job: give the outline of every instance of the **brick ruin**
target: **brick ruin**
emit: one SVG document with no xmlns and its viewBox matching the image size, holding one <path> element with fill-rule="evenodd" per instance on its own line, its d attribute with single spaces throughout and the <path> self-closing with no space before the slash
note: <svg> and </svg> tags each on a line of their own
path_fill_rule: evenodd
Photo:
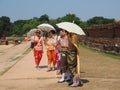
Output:
<svg viewBox="0 0 120 90">
<path fill-rule="evenodd" d="M 81 42 L 90 47 L 92 47 L 98 50 L 109 52 L 116 53 L 120 53 L 120 22 L 116 23 L 108 24 L 95 25 L 92 25 L 91 27 L 83 29 L 86 34 L 86 36 L 80 36 L 80 38 L 79 38 Z"/>
</svg>

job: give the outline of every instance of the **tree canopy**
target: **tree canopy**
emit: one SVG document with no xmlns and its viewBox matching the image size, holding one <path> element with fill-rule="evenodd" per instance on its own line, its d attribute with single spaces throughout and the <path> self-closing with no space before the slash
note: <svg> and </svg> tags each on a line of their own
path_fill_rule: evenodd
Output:
<svg viewBox="0 0 120 90">
<path fill-rule="evenodd" d="M 43 15 L 38 18 L 39 17 L 33 17 L 32 19 L 26 20 L 19 20 L 12 22 L 14 23 L 10 22 L 10 18 L 6 16 L 4 16 L 0 17 L 0 36 L 1 38 L 3 34 L 6 34 L 7 36 L 10 35 L 8 36 L 14 35 L 14 34 L 18 36 L 22 36 L 26 34 L 29 30 L 35 28 L 40 24 L 44 23 L 48 23 L 54 26 L 55 26 L 56 23 L 67 21 L 68 22 L 73 22 L 80 26 L 81 28 L 85 28 L 90 26 L 94 24 L 103 24 L 114 23 L 115 21 L 115 19 L 111 19 L 102 17 L 98 17 L 96 16 L 86 21 L 83 21 L 78 17 L 74 14 L 69 14 L 71 13 L 65 15 L 65 16 L 57 18 L 58 19 L 53 19 L 51 18 L 46 14 Z"/>
<path fill-rule="evenodd" d="M 8 35 L 9 31 L 10 33 L 11 28 L 12 24 L 11 26 L 10 18 L 6 16 L 2 16 L 1 18 L 0 16 L 0 36 L 1 38 L 4 34 L 5 36 Z"/>
<path fill-rule="evenodd" d="M 110 19 L 102 17 L 96 17 L 98 16 L 94 17 L 88 20 L 87 23 L 89 26 L 95 24 L 103 24 L 114 23 L 115 21 L 115 19 Z"/>
</svg>

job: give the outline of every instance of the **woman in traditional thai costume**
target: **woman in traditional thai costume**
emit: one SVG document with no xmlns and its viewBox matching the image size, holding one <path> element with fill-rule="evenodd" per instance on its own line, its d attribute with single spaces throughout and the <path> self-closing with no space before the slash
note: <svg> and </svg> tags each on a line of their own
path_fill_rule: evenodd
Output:
<svg viewBox="0 0 120 90">
<path fill-rule="evenodd" d="M 80 63 L 78 59 L 79 59 L 79 57 L 80 51 L 79 53 L 78 39 L 77 35 L 73 33 L 69 33 L 68 36 L 69 44 L 68 42 L 69 46 L 68 44 L 68 50 L 67 54 L 69 54 L 67 56 L 68 68 L 70 72 L 71 76 L 71 82 L 69 82 L 69 84 L 71 87 L 75 87 L 80 86 L 83 84 L 80 78 Z"/>
<path fill-rule="evenodd" d="M 67 56 L 68 44 L 68 40 L 67 31 L 63 30 L 62 31 L 61 29 L 60 34 L 61 37 L 59 41 L 60 55 L 61 55 L 60 58 L 61 59 L 60 62 L 60 69 L 62 76 L 60 80 L 59 79 L 58 83 L 61 83 L 69 79 L 70 79 L 70 78 L 67 72 L 68 72 L 68 67 Z M 66 77 L 66 78 L 65 79 L 65 77 Z"/>
<path fill-rule="evenodd" d="M 56 40 L 54 40 L 54 35 L 55 31 L 53 30 L 52 29 L 49 33 L 49 37 L 45 40 L 45 43 L 47 50 L 48 64 L 48 70 L 47 71 L 55 70 L 56 60 Z M 52 65 L 53 65 L 53 66 L 52 67 Z"/>
<path fill-rule="evenodd" d="M 76 34 L 67 32 L 67 35 L 64 35 L 60 40 L 61 49 L 60 47 L 61 55 L 61 64 L 62 78 L 57 82 L 61 83 L 65 81 L 68 81 L 69 79 L 69 86 L 74 87 L 82 85 L 82 81 L 80 79 L 79 73 L 80 74 L 78 65 L 80 65 L 80 64 L 77 59 L 78 54 L 79 55 L 78 40 L 77 36 Z M 67 77 L 66 79 L 64 78 Z M 63 30 L 62 32 L 64 32 Z"/>
<path fill-rule="evenodd" d="M 39 68 L 39 65 L 42 57 L 43 49 L 43 37 L 41 35 L 41 31 L 37 30 L 36 33 L 36 35 L 31 37 L 31 42 L 34 42 L 34 45 L 33 50 L 34 56 L 36 67 L 37 68 Z"/>
</svg>

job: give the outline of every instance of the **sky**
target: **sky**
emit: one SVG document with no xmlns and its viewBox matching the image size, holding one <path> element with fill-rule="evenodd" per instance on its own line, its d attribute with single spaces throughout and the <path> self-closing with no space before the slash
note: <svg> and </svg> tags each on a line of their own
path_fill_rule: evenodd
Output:
<svg viewBox="0 0 120 90">
<path fill-rule="evenodd" d="M 3 16 L 8 16 L 10 18 L 11 22 L 13 22 L 17 20 L 25 20 L 32 19 L 34 17 L 38 17 L 38 18 L 42 15 L 46 14 L 50 17 L 48 18 L 57 19 L 58 17 L 62 17 L 66 15 L 67 14 L 74 14 L 78 17 L 83 21 L 89 20 L 89 19 L 94 17 L 97 16 L 101 16 L 107 18 L 113 19 L 120 20 L 120 0 L 0 0 L 0 17 Z"/>
</svg>

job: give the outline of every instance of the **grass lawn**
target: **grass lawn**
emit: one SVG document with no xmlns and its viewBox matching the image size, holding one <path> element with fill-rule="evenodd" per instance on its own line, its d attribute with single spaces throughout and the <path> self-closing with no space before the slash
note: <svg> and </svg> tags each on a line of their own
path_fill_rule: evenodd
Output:
<svg viewBox="0 0 120 90">
<path fill-rule="evenodd" d="M 115 53 L 107 52 L 108 51 L 104 52 L 106 51 L 99 51 L 94 48 L 86 46 L 87 45 L 81 45 L 81 46 L 90 50 L 94 52 L 96 52 L 103 55 L 116 59 L 120 60 L 120 54 L 118 53 L 119 54 Z"/>
</svg>

